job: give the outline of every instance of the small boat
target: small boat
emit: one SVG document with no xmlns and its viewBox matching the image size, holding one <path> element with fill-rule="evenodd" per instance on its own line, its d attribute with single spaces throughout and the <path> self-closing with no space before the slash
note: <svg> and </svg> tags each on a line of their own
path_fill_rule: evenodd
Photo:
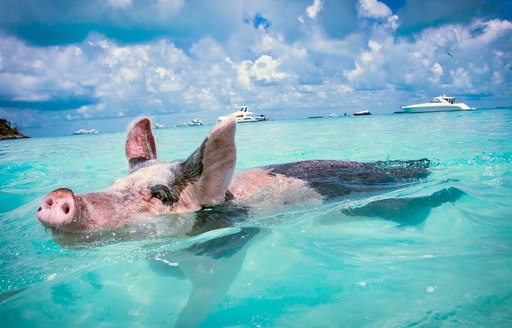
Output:
<svg viewBox="0 0 512 328">
<path fill-rule="evenodd" d="M 204 124 L 198 119 L 194 119 L 189 122 L 186 122 L 174 125 L 177 127 L 182 127 L 197 126 L 201 126 Z"/>
<path fill-rule="evenodd" d="M 324 118 L 324 116 L 310 116 L 306 118 L 310 119 L 317 119 Z"/>
<path fill-rule="evenodd" d="M 99 131 L 95 129 L 88 130 L 82 129 L 75 131 L 72 133 L 77 135 L 82 134 L 95 134 L 99 133 Z"/>
<path fill-rule="evenodd" d="M 256 115 L 254 118 L 257 120 L 255 121 L 267 121 L 269 120 L 265 115 L 261 114 L 260 115 Z"/>
<path fill-rule="evenodd" d="M 266 121 L 269 119 L 264 115 L 259 115 L 255 116 L 254 113 L 249 111 L 247 106 L 242 106 L 240 107 L 235 107 L 235 111 L 232 113 L 228 115 L 224 116 L 219 116 L 217 122 L 220 123 L 229 119 L 233 118 L 235 119 L 237 123 L 248 123 Z"/>
<path fill-rule="evenodd" d="M 354 113 L 353 115 L 356 116 L 371 115 L 372 115 L 369 110 L 365 109 L 366 110 L 359 111 Z"/>
<path fill-rule="evenodd" d="M 168 127 L 164 124 L 154 123 L 154 128 L 157 129 L 163 129 Z"/>
<path fill-rule="evenodd" d="M 338 114 L 334 112 L 332 113 L 327 117 L 334 118 L 338 117 Z"/>
<path fill-rule="evenodd" d="M 401 107 L 402 110 L 408 113 L 420 113 L 431 112 L 454 111 L 458 111 L 475 110 L 464 103 L 455 103 L 455 97 L 445 96 L 447 95 L 441 95 L 443 96 L 434 97 L 430 102 L 417 104 L 406 106 Z"/>
</svg>

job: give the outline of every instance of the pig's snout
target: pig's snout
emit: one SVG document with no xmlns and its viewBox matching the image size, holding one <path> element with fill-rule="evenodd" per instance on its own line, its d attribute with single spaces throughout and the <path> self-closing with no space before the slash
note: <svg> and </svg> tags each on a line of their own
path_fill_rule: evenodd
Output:
<svg viewBox="0 0 512 328">
<path fill-rule="evenodd" d="M 44 199 L 37 212 L 37 217 L 40 222 L 47 227 L 59 227 L 71 223 L 77 211 L 77 207 L 73 192 L 70 189 L 62 188 L 49 193 Z"/>
</svg>

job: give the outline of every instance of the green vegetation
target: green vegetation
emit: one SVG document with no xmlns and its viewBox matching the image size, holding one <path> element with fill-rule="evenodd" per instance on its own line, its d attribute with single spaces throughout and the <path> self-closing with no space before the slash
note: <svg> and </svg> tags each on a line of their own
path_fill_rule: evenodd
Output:
<svg viewBox="0 0 512 328">
<path fill-rule="evenodd" d="M 11 139 L 29 138 L 28 137 L 28 136 L 23 135 L 20 131 L 20 127 L 16 124 L 12 125 L 8 120 L 4 119 L 0 119 L 0 140 Z"/>
</svg>

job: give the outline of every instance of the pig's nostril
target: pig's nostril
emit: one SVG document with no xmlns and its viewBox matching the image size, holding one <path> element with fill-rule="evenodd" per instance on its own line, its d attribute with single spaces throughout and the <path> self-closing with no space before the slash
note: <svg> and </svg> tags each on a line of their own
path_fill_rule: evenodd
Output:
<svg viewBox="0 0 512 328">
<path fill-rule="evenodd" d="M 67 214 L 70 212 L 70 208 L 69 204 L 64 204 L 62 207 L 62 209 L 66 215 Z"/>
<path fill-rule="evenodd" d="M 42 209 L 42 207 L 39 207 L 37 211 L 40 212 Z"/>
<path fill-rule="evenodd" d="M 46 203 L 48 206 L 52 206 L 53 204 L 53 200 L 52 199 L 48 199 L 46 202 Z"/>
</svg>

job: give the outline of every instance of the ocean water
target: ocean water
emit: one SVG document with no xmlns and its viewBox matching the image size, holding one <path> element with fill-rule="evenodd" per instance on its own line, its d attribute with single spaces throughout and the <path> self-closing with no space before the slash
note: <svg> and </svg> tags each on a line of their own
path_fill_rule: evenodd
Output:
<svg viewBox="0 0 512 328">
<path fill-rule="evenodd" d="M 254 216 L 232 227 L 210 231 L 193 237 L 161 232 L 162 221 L 80 237 L 80 242 L 65 243 L 37 222 L 35 213 L 43 197 L 49 192 L 60 187 L 69 187 L 79 194 L 106 188 L 127 172 L 124 156 L 124 133 L 38 138 L 0 142 L 0 327 L 168 327 L 172 326 L 231 327 L 482 327 L 509 327 L 512 320 L 512 109 L 465 112 L 367 116 L 263 122 L 237 126 L 238 169 L 310 159 L 333 159 L 357 161 L 404 160 L 427 158 L 432 162 L 429 177 L 406 187 L 350 197 L 320 205 L 290 207 L 278 213 Z M 464 195 L 430 207 L 428 203 L 398 209 L 398 215 L 421 217 L 413 224 L 405 225 L 373 216 L 348 217 L 345 211 L 378 201 L 427 197 L 441 191 L 458 190 Z M 201 142 L 212 126 L 155 130 L 158 153 L 161 160 L 185 159 Z"/>
</svg>

